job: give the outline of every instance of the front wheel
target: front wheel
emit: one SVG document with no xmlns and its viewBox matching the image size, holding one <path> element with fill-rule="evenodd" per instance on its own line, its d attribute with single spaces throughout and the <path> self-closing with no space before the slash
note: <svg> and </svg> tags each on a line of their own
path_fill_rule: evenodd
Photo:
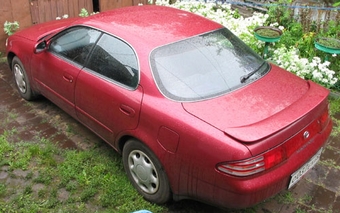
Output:
<svg viewBox="0 0 340 213">
<path fill-rule="evenodd" d="M 35 97 L 33 92 L 26 72 L 24 67 L 22 63 L 18 57 L 14 57 L 12 61 L 12 72 L 13 70 L 16 86 L 22 98 L 26 99 L 27 100 L 33 100 Z"/>
<path fill-rule="evenodd" d="M 127 142 L 124 147 L 123 152 L 123 160 L 124 168 L 127 174 L 129 179 L 133 185 L 142 196 L 147 200 L 154 203 L 161 204 L 165 203 L 170 200 L 171 192 L 167 176 L 160 163 L 154 154 L 142 143 L 136 140 L 131 139 Z"/>
</svg>

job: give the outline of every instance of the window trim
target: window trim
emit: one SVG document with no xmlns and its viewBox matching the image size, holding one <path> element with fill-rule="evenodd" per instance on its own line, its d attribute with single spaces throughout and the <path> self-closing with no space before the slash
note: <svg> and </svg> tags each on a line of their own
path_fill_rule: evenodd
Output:
<svg viewBox="0 0 340 213">
<path fill-rule="evenodd" d="M 86 25 L 80 24 L 82 25 L 77 25 L 71 26 L 65 29 L 64 29 L 51 37 L 48 42 L 48 52 L 57 57 L 77 67 L 82 71 L 84 71 L 92 74 L 104 80 L 114 84 L 128 90 L 132 91 L 136 91 L 140 84 L 141 72 L 139 56 L 138 56 L 137 52 L 133 46 L 128 42 L 124 39 L 120 37 L 108 32 L 98 28 Z M 135 86 L 133 87 L 126 85 L 115 80 L 107 77 L 91 69 L 86 67 L 86 65 L 93 52 L 95 46 L 104 34 L 105 34 L 119 40 L 124 43 L 131 49 L 134 54 L 136 58 L 137 66 L 137 82 Z M 101 33 L 95 43 L 94 47 L 92 47 L 87 58 L 86 57 L 86 62 L 82 65 L 66 57 L 51 50 L 50 51 L 50 46 L 54 39 L 56 39 L 64 35 L 66 31 L 67 31 L 73 28 L 78 28 L 76 27 L 83 28 L 87 28 L 91 29 L 96 30 Z"/>
</svg>

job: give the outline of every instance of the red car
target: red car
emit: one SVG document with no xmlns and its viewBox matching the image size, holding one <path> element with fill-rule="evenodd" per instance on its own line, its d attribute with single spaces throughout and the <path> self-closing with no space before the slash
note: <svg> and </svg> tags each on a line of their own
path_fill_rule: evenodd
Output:
<svg viewBox="0 0 340 213">
<path fill-rule="evenodd" d="M 304 80 L 264 60 L 227 29 L 219 24 L 197 15 L 170 7 L 154 6 L 138 6 L 118 9 L 85 18 L 68 19 L 37 25 L 14 34 L 7 40 L 7 54 L 9 65 L 13 71 L 20 95 L 27 100 L 43 95 L 96 133 L 122 155 L 125 169 L 130 180 L 139 193 L 149 201 L 161 204 L 173 199 L 177 200 L 189 198 L 228 208 L 245 208 L 260 202 L 284 189 L 291 188 L 318 160 L 332 129 L 332 124 L 328 110 L 328 90 L 310 81 Z"/>
</svg>

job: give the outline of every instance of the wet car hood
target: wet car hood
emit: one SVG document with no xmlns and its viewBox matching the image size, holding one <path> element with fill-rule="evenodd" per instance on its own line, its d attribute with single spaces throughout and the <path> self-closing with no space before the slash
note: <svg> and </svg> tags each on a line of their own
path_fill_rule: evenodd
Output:
<svg viewBox="0 0 340 213">
<path fill-rule="evenodd" d="M 328 95 L 328 91 L 320 86 L 296 77 L 292 74 L 276 66 L 272 65 L 272 70 L 264 77 L 240 89 L 223 96 L 212 99 L 199 102 L 187 103 L 182 104 L 183 108 L 189 113 L 217 128 L 234 138 L 243 142 L 254 142 L 269 136 L 289 125 L 305 115 L 312 109 L 319 105 Z"/>
</svg>

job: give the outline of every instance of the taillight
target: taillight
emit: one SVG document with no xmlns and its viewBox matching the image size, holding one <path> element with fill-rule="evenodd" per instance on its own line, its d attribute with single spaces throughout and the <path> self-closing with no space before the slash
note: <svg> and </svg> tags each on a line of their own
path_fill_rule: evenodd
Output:
<svg viewBox="0 0 340 213">
<path fill-rule="evenodd" d="M 231 162 L 222 163 L 217 166 L 217 169 L 222 172 L 232 175 L 242 177 L 252 175 L 266 170 L 270 168 L 275 166 L 283 161 L 287 158 L 285 153 L 283 149 L 280 147 L 277 148 L 272 150 L 264 154 L 241 161 Z"/>
<path fill-rule="evenodd" d="M 228 174 L 236 176 L 247 176 L 258 173 L 265 170 L 264 161 L 264 157 L 262 156 L 258 156 L 256 157 L 250 158 L 246 160 L 242 161 L 225 163 L 226 164 L 221 164 L 216 168 L 221 171 Z"/>
<path fill-rule="evenodd" d="M 326 127 L 330 120 L 330 116 L 328 106 L 327 110 L 325 110 L 323 114 L 318 118 L 320 119 L 318 119 L 321 131 Z"/>
<path fill-rule="evenodd" d="M 260 155 L 243 160 L 239 161 L 221 163 L 217 165 L 217 169 L 222 172 L 235 176 L 243 177 L 253 175 L 272 168 L 288 159 L 290 156 L 300 149 L 302 149 L 303 145 L 317 134 L 321 132 L 328 124 L 330 119 L 329 114 L 328 107 L 319 118 L 315 120 L 295 135 L 279 146 L 271 150 Z"/>
</svg>

